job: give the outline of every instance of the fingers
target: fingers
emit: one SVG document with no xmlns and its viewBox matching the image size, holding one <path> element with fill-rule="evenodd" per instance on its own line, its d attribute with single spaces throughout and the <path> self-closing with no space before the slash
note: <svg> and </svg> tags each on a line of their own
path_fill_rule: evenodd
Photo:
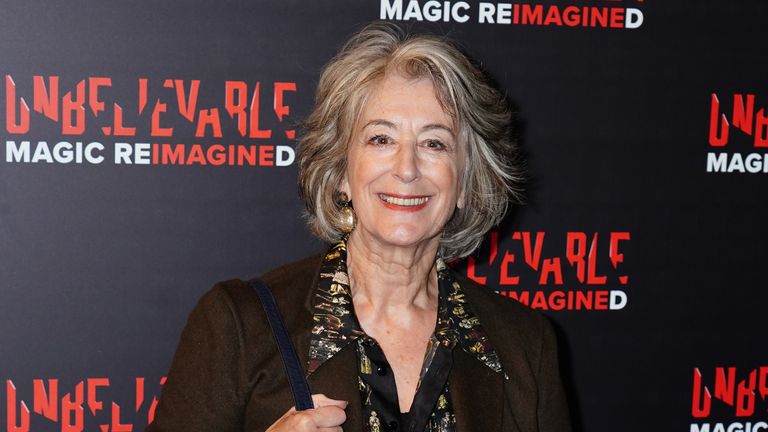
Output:
<svg viewBox="0 0 768 432">
<path fill-rule="evenodd" d="M 317 428 L 337 427 L 344 423 L 346 416 L 345 410 L 337 406 L 325 406 L 302 412 L 301 414 L 306 413 L 312 416 L 311 421 Z"/>
<path fill-rule="evenodd" d="M 347 401 L 331 399 L 321 394 L 314 394 L 312 397 L 316 408 L 297 412 L 294 408 L 289 409 L 279 420 L 268 429 L 269 432 L 276 432 L 289 431 L 298 432 L 311 431 L 334 432 L 342 432 L 341 426 L 346 420 L 346 414 L 344 410 L 348 404 Z"/>
</svg>

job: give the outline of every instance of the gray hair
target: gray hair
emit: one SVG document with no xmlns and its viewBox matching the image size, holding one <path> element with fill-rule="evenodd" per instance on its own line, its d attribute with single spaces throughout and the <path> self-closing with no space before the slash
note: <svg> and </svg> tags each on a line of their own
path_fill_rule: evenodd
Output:
<svg viewBox="0 0 768 432">
<path fill-rule="evenodd" d="M 304 124 L 305 130 L 298 149 L 299 189 L 306 206 L 306 216 L 311 232 L 326 242 L 336 242 L 344 235 L 339 226 L 341 217 L 337 194 L 346 170 L 347 148 L 370 91 L 389 72 L 395 71 L 409 78 L 426 78 L 432 82 L 442 107 L 458 126 L 460 139 L 467 149 L 462 185 L 465 196 L 465 207 L 456 210 L 444 228 L 440 243 L 440 256 L 447 260 L 468 256 L 481 244 L 484 235 L 502 219 L 510 202 L 519 198 L 520 173 L 516 161 L 515 147 L 511 141 L 511 112 L 503 95 L 492 86 L 483 72 L 452 44 L 442 38 L 430 35 L 409 35 L 393 24 L 375 23 L 368 26 L 348 40 L 338 53 L 325 67 L 320 77 L 313 110 Z"/>
</svg>

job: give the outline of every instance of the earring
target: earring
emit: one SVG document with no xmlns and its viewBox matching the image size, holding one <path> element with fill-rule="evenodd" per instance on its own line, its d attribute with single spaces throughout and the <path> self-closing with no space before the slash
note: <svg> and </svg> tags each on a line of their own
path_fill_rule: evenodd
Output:
<svg viewBox="0 0 768 432">
<path fill-rule="evenodd" d="M 351 201 L 348 196 L 345 192 L 338 192 L 338 202 L 341 206 L 340 211 L 341 215 L 339 227 L 343 233 L 348 233 L 352 232 L 355 227 L 356 223 L 356 217 L 353 209 L 351 205 Z"/>
</svg>

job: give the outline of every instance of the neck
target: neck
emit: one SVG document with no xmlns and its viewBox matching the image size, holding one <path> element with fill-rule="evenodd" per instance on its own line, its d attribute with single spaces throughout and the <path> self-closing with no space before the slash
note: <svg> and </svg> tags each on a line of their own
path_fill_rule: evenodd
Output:
<svg viewBox="0 0 768 432">
<path fill-rule="evenodd" d="M 422 243 L 411 247 L 393 247 L 389 245 L 383 245 L 358 230 L 351 234 L 347 244 L 347 263 L 353 300 L 356 310 L 360 311 L 364 309 L 373 316 L 391 316 L 392 311 L 399 315 L 404 313 L 429 310 L 437 307 L 437 277 L 434 264 L 440 239 Z"/>
</svg>

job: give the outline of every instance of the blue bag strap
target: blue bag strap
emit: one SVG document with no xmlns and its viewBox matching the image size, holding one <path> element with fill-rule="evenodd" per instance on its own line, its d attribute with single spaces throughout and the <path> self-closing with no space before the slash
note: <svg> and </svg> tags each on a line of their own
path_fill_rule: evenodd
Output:
<svg viewBox="0 0 768 432">
<path fill-rule="evenodd" d="M 256 292 L 261 302 L 267 317 L 275 339 L 277 343 L 288 378 L 295 403 L 296 410 L 300 411 L 314 408 L 308 384 L 305 378 L 300 362 L 271 291 L 267 285 L 257 279 L 253 279 L 248 282 Z"/>
</svg>

